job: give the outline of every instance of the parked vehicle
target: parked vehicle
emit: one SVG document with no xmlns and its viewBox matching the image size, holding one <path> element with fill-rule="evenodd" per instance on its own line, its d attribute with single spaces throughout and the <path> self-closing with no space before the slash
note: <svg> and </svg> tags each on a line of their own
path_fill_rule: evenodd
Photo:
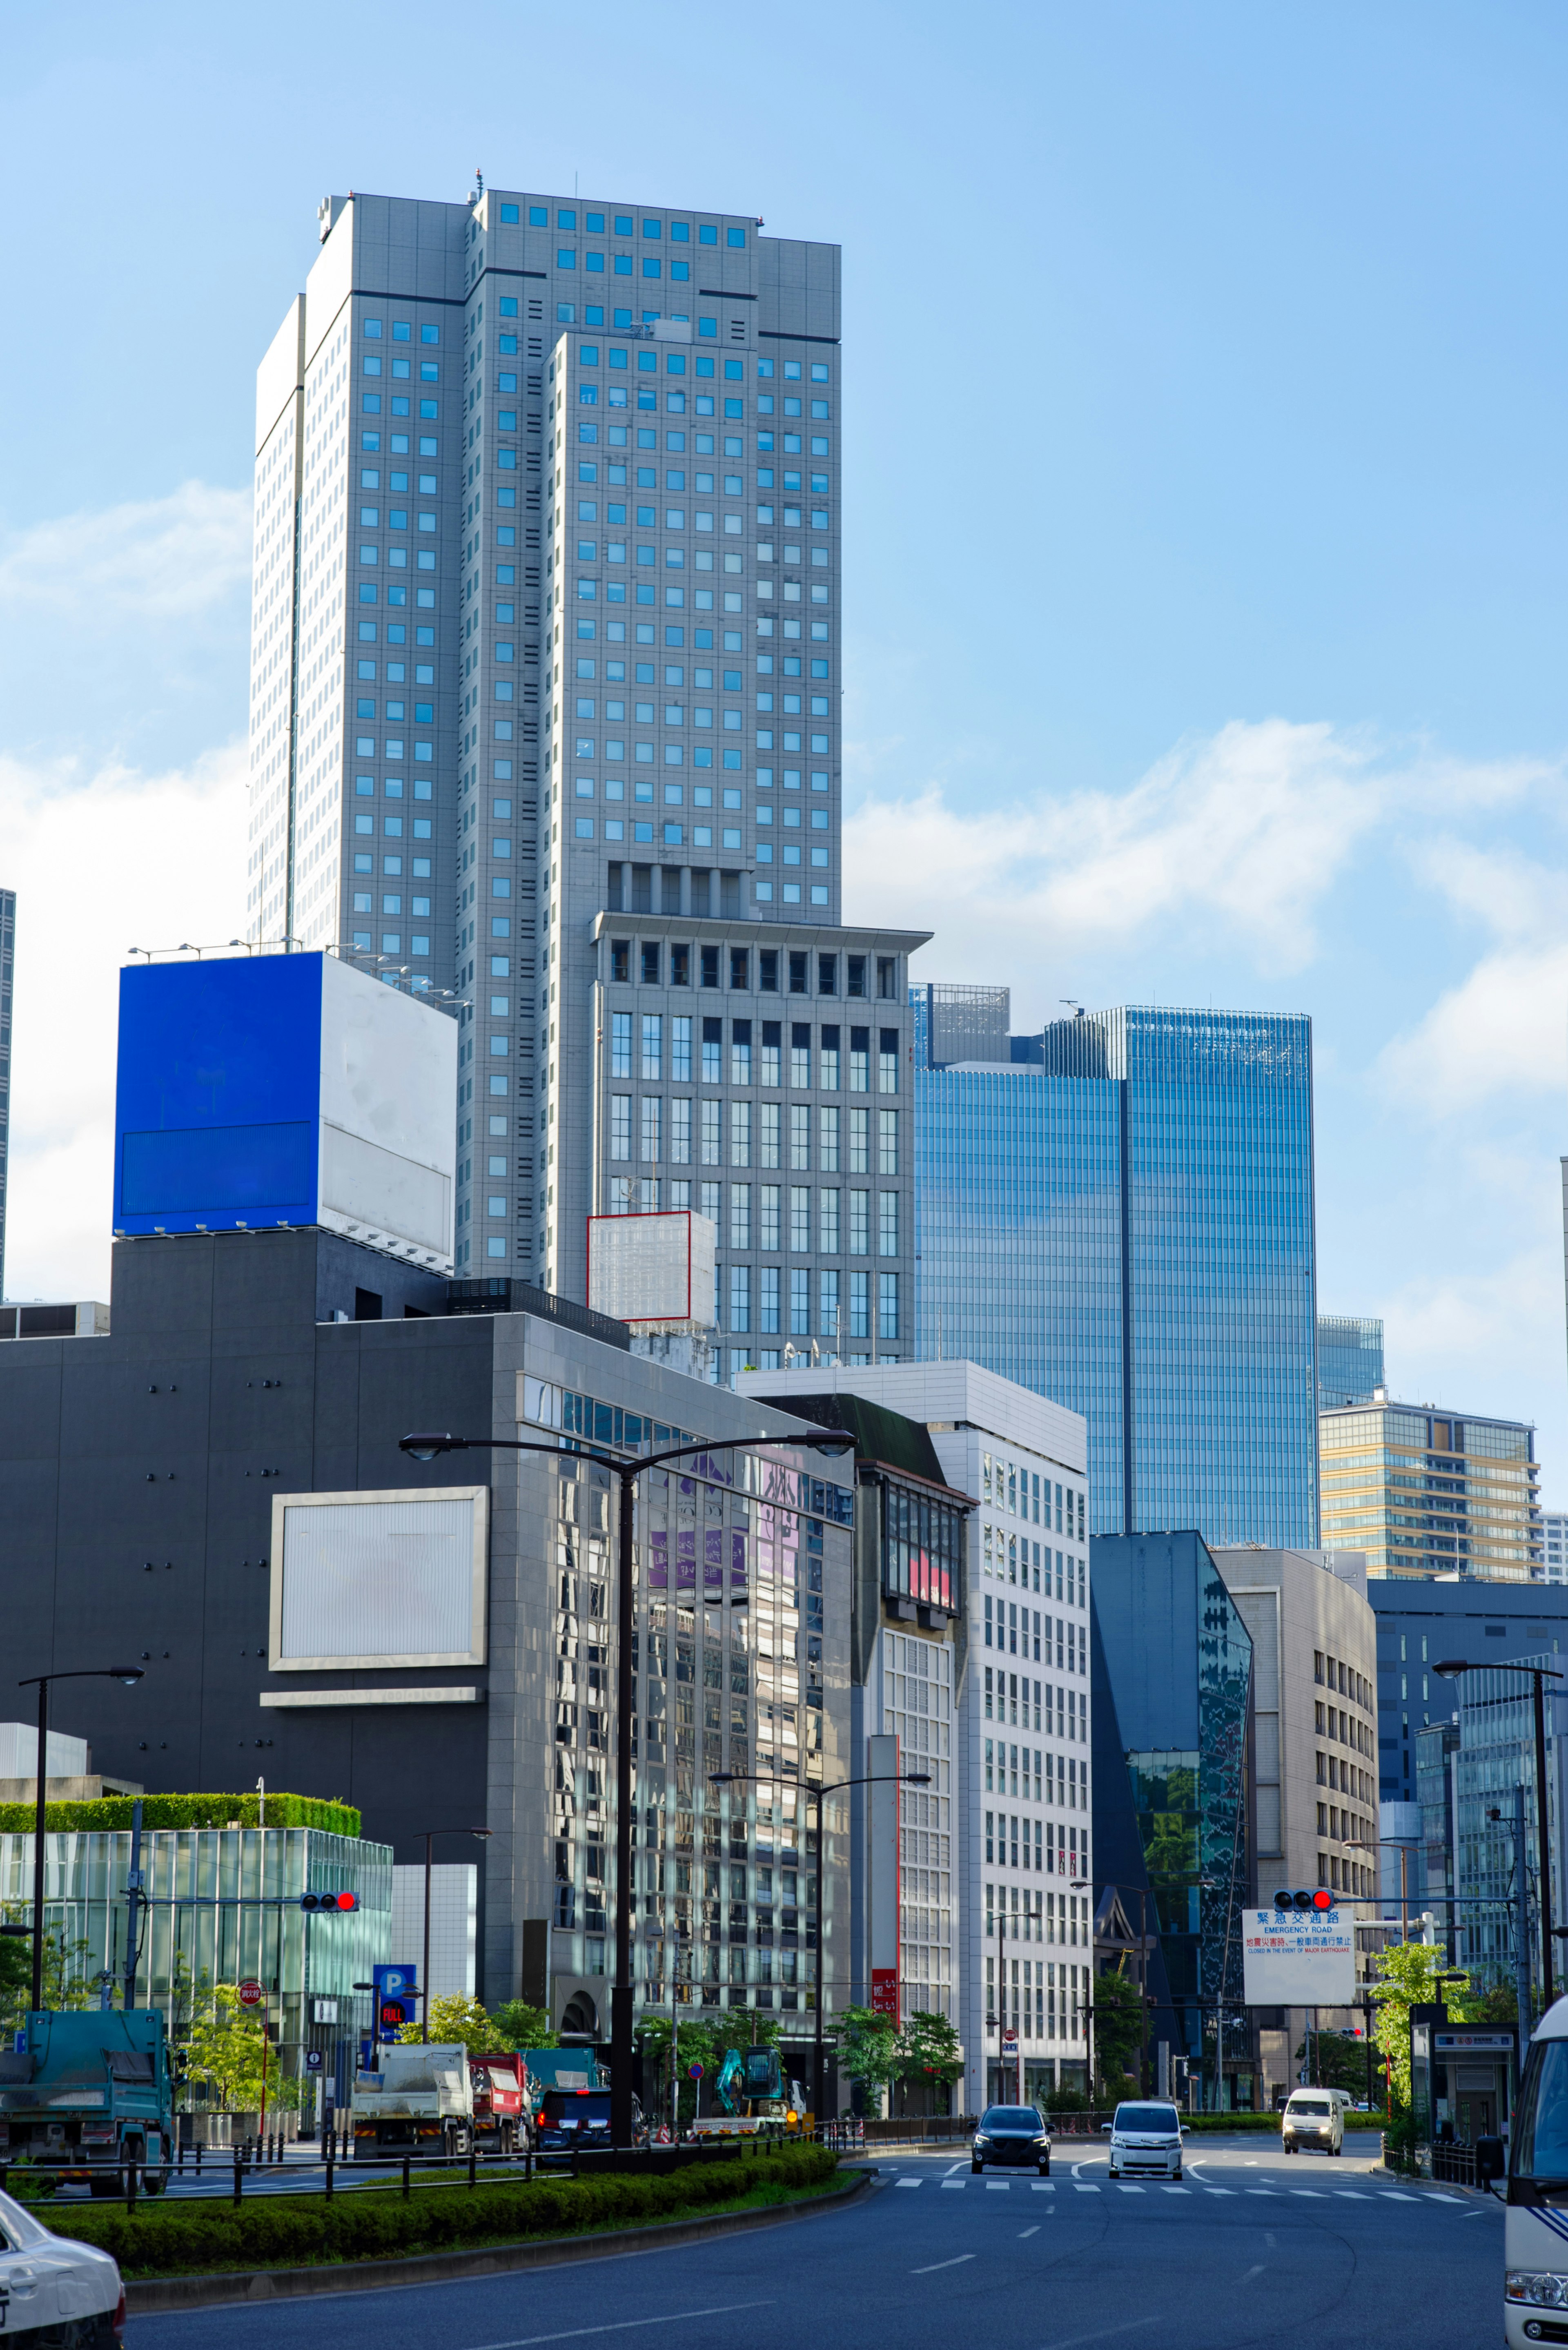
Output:
<svg viewBox="0 0 1568 2350">
<path fill-rule="evenodd" d="M 88 2184 L 96 2196 L 119 2192 L 124 2165 L 138 2165 L 143 2192 L 159 2193 L 166 2183 L 174 2139 L 172 2079 L 161 2011 L 36 2012 L 28 2017 L 25 2048 L 0 2053 L 0 2160 L 67 2166 L 59 2175 L 67 2181 Z"/>
<path fill-rule="evenodd" d="M 1563 2185 L 1568 2181 L 1568 1998 L 1561 1998 L 1547 2011 L 1532 2035 L 1513 2114 L 1505 2212 L 1505 2340 L 1511 2350 L 1526 2350 L 1526 2345 L 1568 2338 L 1568 2250 L 1562 2238 Z M 1478 2173 L 1485 2180 L 1500 2175 L 1501 2141 L 1489 2136 L 1476 2141 Z"/>
<path fill-rule="evenodd" d="M 1129 2101 L 1118 2105 L 1112 2123 L 1101 2126 L 1110 2138 L 1108 2174 L 1111 2179 L 1148 2176 L 1180 2180 L 1183 2171 L 1182 2126 L 1174 2103 Z"/>
<path fill-rule="evenodd" d="M 1350 2102 L 1346 2093 L 1322 2088 L 1295 2090 L 1287 2102 L 1282 2124 L 1282 2139 L 1286 2155 L 1310 2148 L 1338 2157 L 1343 2151 L 1345 2113 Z"/>
<path fill-rule="evenodd" d="M 8 2195 L 0 2191 L 0 2334 L 7 2343 L 44 2345 L 71 2344 L 75 2350 L 119 2350 L 125 2321 L 125 2298 L 117 2265 L 109 2255 L 79 2241 L 57 2235 Z"/>
<path fill-rule="evenodd" d="M 532 2143 L 533 2085 L 524 2056 L 516 2051 L 469 2054 L 468 2067 L 472 2094 L 473 2132 L 478 2145 L 505 2156 Z"/>
<path fill-rule="evenodd" d="M 1034 2168 L 1042 2178 L 1049 2177 L 1051 2150 L 1050 2127 L 1044 2115 L 1034 2106 L 998 2106 L 988 2108 L 981 2116 L 971 2145 L 971 2173 L 981 2173 L 987 2165 Z"/>
<path fill-rule="evenodd" d="M 462 2043 L 394 2043 L 382 2048 L 380 2072 L 361 2074 L 356 2084 L 353 2106 L 353 2142 L 356 2159 L 372 2159 L 416 2151 L 453 2156 L 468 2154 L 473 2134 L 473 2096 L 466 2050 Z"/>
<path fill-rule="evenodd" d="M 537 2124 L 537 2146 L 540 2152 L 559 2152 L 592 2148 L 607 2148 L 611 2145 L 609 2090 L 566 2090 L 551 2088 L 545 2092 Z"/>
</svg>

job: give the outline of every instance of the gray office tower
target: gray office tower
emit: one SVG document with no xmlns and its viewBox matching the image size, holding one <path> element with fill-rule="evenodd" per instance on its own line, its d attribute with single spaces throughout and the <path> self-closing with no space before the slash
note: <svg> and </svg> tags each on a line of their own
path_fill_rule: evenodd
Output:
<svg viewBox="0 0 1568 2350">
<path fill-rule="evenodd" d="M 0 1297 L 4 1296 L 5 1245 L 9 1173 L 9 1138 L 16 919 L 16 892 L 0 888 Z"/>
<path fill-rule="evenodd" d="M 1102 1534 L 1197 1530 L 1210 1545 L 1315 1546 L 1318 1507 L 1311 1027 L 1305 1017 L 1131 1005 L 1053 1023 L 1037 1035 L 1011 1035 L 1008 990 L 933 985 L 916 991 L 915 1069 L 919 1355 L 971 1359 L 1086 1418 L 1093 1531 Z"/>
<path fill-rule="evenodd" d="M 775 1360 L 788 1343 L 897 1357 L 912 1354 L 907 959 L 919 934 L 846 931 L 840 924 L 839 249 L 763 235 L 754 217 L 479 188 L 462 203 L 360 195 L 323 201 L 320 255 L 258 371 L 251 742 L 250 936 L 340 951 L 454 1009 L 462 1027 L 456 1252 L 460 1276 L 517 1273 L 581 1301 L 590 1214 L 690 1207 L 720 1228 L 715 1301 L 734 1362 Z"/>
</svg>

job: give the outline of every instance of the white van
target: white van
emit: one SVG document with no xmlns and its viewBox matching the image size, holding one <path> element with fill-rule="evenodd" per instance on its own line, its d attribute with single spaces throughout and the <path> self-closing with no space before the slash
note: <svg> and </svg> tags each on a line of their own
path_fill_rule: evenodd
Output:
<svg viewBox="0 0 1568 2350">
<path fill-rule="evenodd" d="M 1289 2098 L 1282 2119 L 1282 2139 L 1286 2155 L 1311 2148 L 1339 2157 L 1343 2151 L 1345 2113 L 1350 2101 L 1344 2091 L 1315 2087 L 1297 2089 Z"/>
</svg>

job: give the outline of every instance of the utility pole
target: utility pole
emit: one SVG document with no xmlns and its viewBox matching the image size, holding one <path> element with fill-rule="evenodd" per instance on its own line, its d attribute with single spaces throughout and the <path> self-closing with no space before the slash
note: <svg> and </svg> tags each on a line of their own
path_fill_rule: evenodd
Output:
<svg viewBox="0 0 1568 2350">
<path fill-rule="evenodd" d="M 1513 1790 L 1513 1835 L 1516 1913 L 1515 1932 L 1515 1967 L 1518 2038 L 1517 2061 L 1521 2067 L 1530 2034 L 1531 1991 L 1530 1938 L 1525 1858 L 1525 1790 L 1521 1782 Z"/>
<path fill-rule="evenodd" d="M 138 1969 L 140 1912 L 143 1891 L 143 1874 L 140 1864 L 142 1821 L 142 1800 L 139 1797 L 133 1803 L 130 1850 L 127 1887 L 128 1907 L 128 1932 L 124 1982 L 124 2005 L 128 2012 L 134 2008 Z"/>
</svg>

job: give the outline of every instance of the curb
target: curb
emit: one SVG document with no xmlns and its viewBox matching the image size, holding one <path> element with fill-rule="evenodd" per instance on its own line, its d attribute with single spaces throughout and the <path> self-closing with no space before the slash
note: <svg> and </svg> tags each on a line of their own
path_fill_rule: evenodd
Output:
<svg viewBox="0 0 1568 2350">
<path fill-rule="evenodd" d="M 769 2210 L 715 2215 L 706 2220 L 657 2222 L 649 2226 L 394 2259 L 315 2267 L 124 2282 L 128 2317 L 337 2293 L 373 2292 L 403 2286 L 460 2281 L 535 2267 L 649 2251 L 777 2225 L 853 2199 L 876 2183 L 874 2168 L 820 2196 Z"/>
</svg>

